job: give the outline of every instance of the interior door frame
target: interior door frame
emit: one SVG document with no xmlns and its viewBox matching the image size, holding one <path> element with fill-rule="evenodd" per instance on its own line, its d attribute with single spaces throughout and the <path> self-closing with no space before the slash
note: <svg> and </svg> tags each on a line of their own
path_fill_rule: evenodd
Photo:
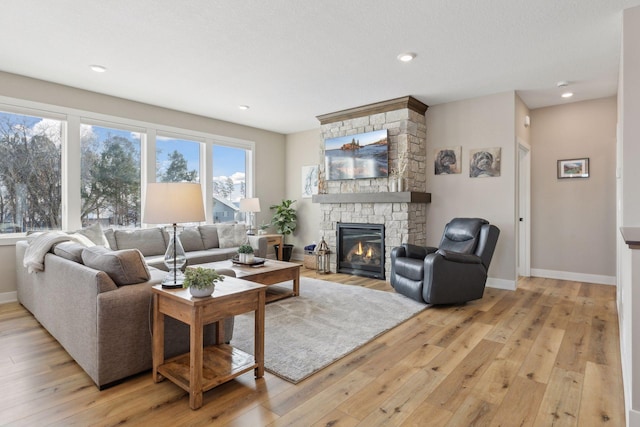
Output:
<svg viewBox="0 0 640 427">
<path fill-rule="evenodd" d="M 518 196 L 516 221 L 518 225 L 518 240 L 516 262 L 516 268 L 519 276 L 531 277 L 531 146 L 524 140 L 517 138 L 518 166 L 517 180 Z"/>
</svg>

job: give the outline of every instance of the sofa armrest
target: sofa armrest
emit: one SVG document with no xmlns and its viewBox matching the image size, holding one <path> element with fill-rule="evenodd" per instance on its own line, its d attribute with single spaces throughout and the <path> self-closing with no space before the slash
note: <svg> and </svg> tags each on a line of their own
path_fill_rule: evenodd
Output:
<svg viewBox="0 0 640 427">
<path fill-rule="evenodd" d="M 266 237 L 258 235 L 249 235 L 248 240 L 249 244 L 253 247 L 255 256 L 263 258 L 266 258 L 268 245 Z"/>
</svg>

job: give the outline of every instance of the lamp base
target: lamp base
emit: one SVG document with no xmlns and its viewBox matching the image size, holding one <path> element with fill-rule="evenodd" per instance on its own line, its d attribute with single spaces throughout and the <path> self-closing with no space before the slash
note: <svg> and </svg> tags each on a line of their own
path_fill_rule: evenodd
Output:
<svg viewBox="0 0 640 427">
<path fill-rule="evenodd" d="M 174 272 L 172 269 L 165 277 L 162 282 L 162 288 L 167 289 L 171 289 L 182 288 L 183 286 L 184 277 L 183 273 L 179 270 Z"/>
</svg>

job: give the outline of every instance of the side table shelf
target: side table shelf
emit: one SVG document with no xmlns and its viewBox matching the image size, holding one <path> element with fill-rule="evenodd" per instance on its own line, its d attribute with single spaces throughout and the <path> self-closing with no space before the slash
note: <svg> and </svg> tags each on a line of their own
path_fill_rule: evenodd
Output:
<svg viewBox="0 0 640 427">
<path fill-rule="evenodd" d="M 253 355 L 226 344 L 217 345 L 204 347 L 203 352 L 202 387 L 202 391 L 205 392 L 238 376 L 250 371 L 258 367 Z M 186 391 L 190 391 L 190 384 L 189 380 L 190 370 L 190 352 L 174 357 L 158 367 L 158 372 Z"/>
</svg>

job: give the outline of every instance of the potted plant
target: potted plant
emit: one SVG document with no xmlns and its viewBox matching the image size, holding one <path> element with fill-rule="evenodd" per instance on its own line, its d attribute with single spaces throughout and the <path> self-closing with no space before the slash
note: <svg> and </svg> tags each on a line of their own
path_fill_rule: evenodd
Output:
<svg viewBox="0 0 640 427">
<path fill-rule="evenodd" d="M 197 297 L 203 297 L 210 296 L 214 290 L 216 282 L 224 280 L 224 276 L 218 274 L 215 269 L 212 269 L 200 267 L 194 268 L 187 268 L 184 274 L 183 288 L 188 288 L 192 296 Z"/>
<path fill-rule="evenodd" d="M 267 230 L 270 225 L 270 223 L 264 223 L 259 226 L 258 234 L 261 235 L 267 234 Z"/>
<path fill-rule="evenodd" d="M 248 244 L 242 244 L 238 249 L 239 258 L 239 262 L 244 263 L 252 263 L 254 260 L 254 251 L 253 247 Z"/>
<path fill-rule="evenodd" d="M 293 245 L 289 244 L 290 245 L 285 244 L 286 236 L 293 233 L 297 226 L 297 219 L 296 210 L 291 206 L 297 201 L 293 200 L 283 200 L 280 204 L 271 206 L 270 209 L 275 211 L 274 215 L 271 222 L 274 226 L 277 232 L 278 233 L 283 235 L 283 261 L 289 261 L 293 250 Z M 278 245 L 276 245 L 276 257 L 278 254 Z"/>
</svg>

